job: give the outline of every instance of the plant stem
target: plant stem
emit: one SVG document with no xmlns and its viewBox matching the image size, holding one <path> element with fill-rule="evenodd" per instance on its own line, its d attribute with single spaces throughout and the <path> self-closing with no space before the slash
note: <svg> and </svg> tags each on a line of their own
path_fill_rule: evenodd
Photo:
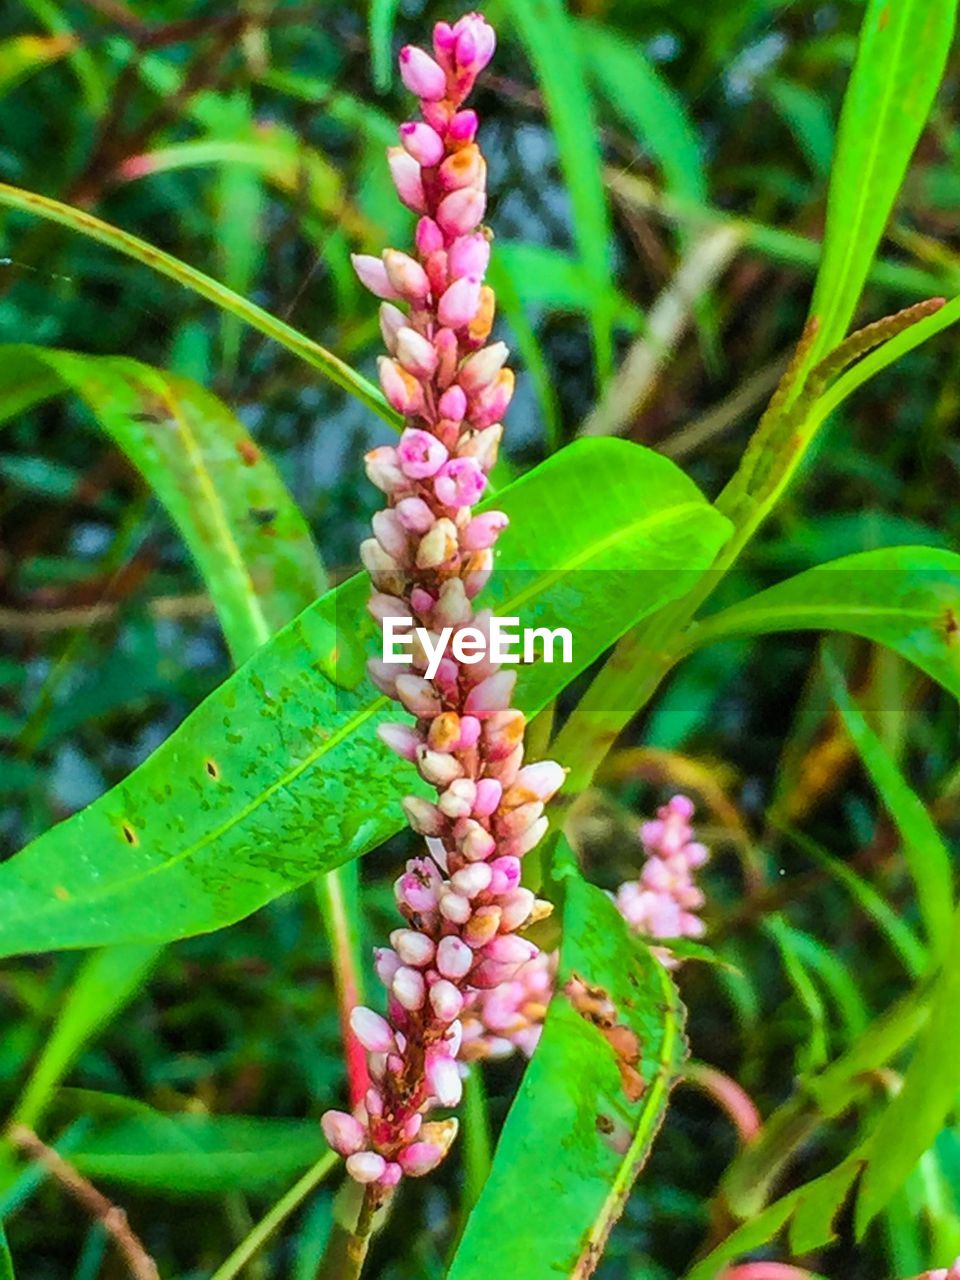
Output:
<svg viewBox="0 0 960 1280">
<path fill-rule="evenodd" d="M 210 1280 L 232 1280 L 265 1244 L 284 1222 L 304 1201 L 326 1176 L 338 1161 L 338 1157 L 332 1152 L 327 1152 L 289 1189 L 215 1272 Z"/>
<path fill-rule="evenodd" d="M 381 1206 L 383 1189 L 360 1185 L 349 1178 L 340 1189 L 333 1228 L 325 1251 L 318 1268 L 315 1280 L 359 1280 L 371 1240 L 376 1214 Z"/>
</svg>

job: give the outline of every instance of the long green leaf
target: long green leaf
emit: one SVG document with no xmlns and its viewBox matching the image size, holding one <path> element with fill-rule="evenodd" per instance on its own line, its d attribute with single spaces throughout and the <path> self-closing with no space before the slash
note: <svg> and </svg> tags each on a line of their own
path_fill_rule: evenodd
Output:
<svg viewBox="0 0 960 1280">
<path fill-rule="evenodd" d="M 165 940 L 224 926 L 290 888 L 367 851 L 402 826 L 398 798 L 416 781 L 413 768 L 389 758 L 376 736 L 377 724 L 398 712 L 363 679 L 363 656 L 380 650 L 374 624 L 364 615 L 368 584 L 358 575 L 305 611 L 204 702 L 129 779 L 0 867 L 0 954 L 123 941 Z M 518 703 L 529 713 L 543 706 L 633 622 L 691 587 L 715 555 L 729 528 L 682 472 L 657 454 L 629 443 L 596 440 L 567 448 L 496 497 L 512 521 L 501 541 L 500 566 L 484 597 L 498 616 L 520 616 L 521 624 L 571 628 L 574 662 L 526 666 L 518 685 Z"/>
<path fill-rule="evenodd" d="M 506 8 L 516 27 L 543 93 L 571 200 L 574 236 L 582 262 L 596 292 L 596 302 L 591 317 L 597 371 L 601 383 L 609 376 L 613 364 L 612 319 L 607 301 L 610 270 L 610 223 L 603 182 L 599 138 L 594 112 L 579 56 L 576 31 L 561 0 L 506 0 Z"/>
<path fill-rule="evenodd" d="M 899 547 L 854 554 L 807 571 L 703 620 L 689 631 L 688 649 L 733 636 L 809 630 L 839 631 L 862 636 L 893 649 L 959 698 L 960 692 L 960 556 L 937 548 Z"/>
<path fill-rule="evenodd" d="M 0 1222 L 0 1280 L 15 1280 L 15 1276 L 13 1263 L 2 1222 Z"/>
<path fill-rule="evenodd" d="M 652 1147 L 685 1055 L 682 1005 L 668 973 L 645 945 L 633 936 L 607 895 L 582 879 L 572 864 L 568 848 L 561 846 L 564 895 L 563 932 L 557 993 L 551 1003 L 542 1036 L 501 1134 L 490 1178 L 469 1220 L 449 1274 L 449 1280 L 482 1280 L 491 1275 L 522 1276 L 524 1280 L 553 1280 L 561 1276 L 588 1276 Z M 622 1068 L 615 1048 L 578 1004 L 568 985 L 578 980 L 601 990 L 614 1007 L 621 1051 L 634 1046 L 639 1060 Z M 642 1085 L 629 1073 L 638 1069 Z"/>
<path fill-rule="evenodd" d="M 237 295 L 224 285 L 169 254 L 83 210 L 77 209 L 43 195 L 0 183 L 0 205 L 43 218 L 87 237 L 154 270 L 232 314 L 286 348 L 351 394 L 393 426 L 398 426 L 399 419 L 386 403 L 380 391 L 338 357 L 254 303 Z"/>
<path fill-rule="evenodd" d="M 869 0 L 863 22 L 855 65 L 844 101 L 829 192 L 823 256 L 811 309 L 821 324 L 809 361 L 834 347 L 845 335 L 911 157 L 927 119 L 944 70 L 956 22 L 957 0 Z"/>
<path fill-rule="evenodd" d="M 841 672 L 828 652 L 824 657 L 824 665 L 831 694 L 844 724 L 879 795 L 897 826 L 903 844 L 904 856 L 915 884 L 920 912 L 932 953 L 940 961 L 950 940 L 953 896 L 953 877 L 949 852 L 927 809 L 903 777 L 896 764 L 848 691 Z"/>
<path fill-rule="evenodd" d="M 914 1169 L 924 1152 L 932 1145 L 950 1112 L 956 1107 L 958 1092 L 957 1064 L 960 1060 L 960 909 L 954 915 L 952 934 L 939 979 L 932 995 L 929 1020 L 918 1041 L 917 1050 L 906 1073 L 902 1089 L 885 1112 L 876 1131 L 858 1199 L 855 1218 L 857 1234 L 862 1237 L 873 1218 L 888 1204 Z"/>
<path fill-rule="evenodd" d="M 71 1163 L 92 1180 L 104 1180 L 175 1195 L 220 1195 L 228 1191 L 258 1192 L 276 1186 L 306 1169 L 323 1156 L 327 1145 L 318 1124 L 313 1120 L 285 1120 L 238 1116 L 166 1115 L 143 1108 L 139 1113 L 99 1123 L 71 1155 Z"/>
<path fill-rule="evenodd" d="M 216 397 L 190 381 L 123 357 L 96 357 L 21 345 L 0 347 L 0 422 L 17 403 L 22 385 L 43 387 L 47 394 L 68 389 L 80 396 L 102 427 L 134 463 L 162 501 L 186 542 L 214 599 L 223 630 L 236 660 L 243 661 L 325 587 L 324 575 L 306 525 L 275 470 L 233 414 Z M 44 383 L 46 370 L 54 376 Z"/>
<path fill-rule="evenodd" d="M 0 40 L 0 98 L 9 93 L 22 81 L 44 66 L 63 57 L 77 46 L 76 38 L 65 34 L 45 36 L 30 34 L 21 34 Z"/>
</svg>

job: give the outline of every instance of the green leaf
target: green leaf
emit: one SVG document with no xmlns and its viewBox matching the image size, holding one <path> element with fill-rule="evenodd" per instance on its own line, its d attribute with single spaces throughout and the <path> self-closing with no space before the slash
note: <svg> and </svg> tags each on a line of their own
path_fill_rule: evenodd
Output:
<svg viewBox="0 0 960 1280">
<path fill-rule="evenodd" d="M 829 192 L 822 260 L 810 312 L 821 320 L 810 361 L 831 349 L 845 336 L 911 157 L 927 119 L 941 80 L 956 21 L 957 0 L 869 0 L 861 31 L 856 60 L 844 101 Z"/>
<path fill-rule="evenodd" d="M 931 1147 L 946 1119 L 957 1103 L 957 1064 L 960 1060 L 960 909 L 954 915 L 949 948 L 931 999 L 929 1019 L 919 1038 L 916 1051 L 904 1078 L 903 1086 L 881 1118 L 871 1143 L 870 1156 L 860 1189 L 855 1218 L 857 1237 L 862 1238 L 871 1221 L 890 1201 L 911 1174 L 924 1152 Z"/>
<path fill-rule="evenodd" d="M 218 306 L 285 347 L 359 400 L 394 427 L 399 423 L 398 416 L 390 409 L 380 391 L 338 357 L 254 303 L 234 293 L 224 285 L 169 254 L 83 210 L 77 209 L 45 196 L 0 183 L 0 205 L 43 218 L 81 234 L 145 265 Z"/>
<path fill-rule="evenodd" d="M 15 1276 L 12 1258 L 10 1252 L 4 1228 L 2 1222 L 0 1222 L 0 1280 L 15 1280 Z"/>
<path fill-rule="evenodd" d="M 214 599 L 226 638 L 236 659 L 242 661 L 324 588 L 324 575 L 306 525 L 275 470 L 228 408 L 209 392 L 187 380 L 122 357 L 93 357 L 29 346 L 0 346 L 0 423 L 22 399 L 21 386 L 44 386 L 47 394 L 68 389 L 77 394 L 154 489 L 184 538 Z M 43 382 L 48 370 L 54 379 Z"/>
<path fill-rule="evenodd" d="M 829 174 L 834 143 L 833 123 L 825 100 L 812 89 L 788 80 L 776 79 L 769 86 L 768 93 L 776 109 L 795 136 L 816 177 L 823 178 Z"/>
<path fill-rule="evenodd" d="M 66 34 L 43 36 L 32 34 L 21 34 L 0 40 L 0 98 L 9 93 L 22 81 L 44 66 L 62 57 L 77 46 L 76 38 Z"/>
<path fill-rule="evenodd" d="M 688 636 L 689 649 L 733 636 L 812 630 L 839 631 L 861 636 L 893 649 L 957 697 L 960 693 L 960 555 L 934 548 L 898 547 L 850 555 L 800 574 L 695 624 Z"/>
<path fill-rule="evenodd" d="M 166 940 L 223 926 L 247 914 L 284 891 L 369 850 L 402 826 L 399 797 L 416 782 L 412 767 L 388 757 L 375 733 L 378 722 L 398 716 L 397 709 L 362 679 L 363 651 L 380 652 L 374 624 L 366 615 L 367 581 L 358 575 L 307 609 L 206 700 L 130 778 L 0 867 L 0 950 L 3 954 L 122 941 Z M 543 706 L 634 622 L 690 588 L 715 555 L 729 529 L 682 472 L 653 452 L 623 441 L 595 440 L 568 447 L 496 497 L 512 521 L 499 544 L 499 567 L 483 598 L 499 616 L 519 615 L 522 625 L 568 626 L 574 634 L 573 663 L 526 666 L 518 683 L 518 704 L 529 714 Z"/>
<path fill-rule="evenodd" d="M 531 1280 L 588 1275 L 650 1151 L 685 1056 L 682 1005 L 667 971 L 627 926 L 606 894 L 583 880 L 571 863 L 569 848 L 562 844 L 563 928 L 557 991 L 550 1005 L 542 1035 L 502 1131 L 488 1183 L 470 1217 L 449 1273 L 449 1280 L 480 1280 L 491 1275 L 518 1276 Z M 575 976 L 602 991 L 613 1005 L 622 1045 L 641 1053 L 636 1068 L 621 1064 L 613 1045 L 567 990 Z M 637 1068 L 644 1082 L 634 1088 Z"/>
<path fill-rule="evenodd" d="M 392 81 L 393 65 L 393 34 L 400 0 L 370 0 L 369 23 L 369 36 L 374 86 L 382 94 L 389 89 Z"/>
<path fill-rule="evenodd" d="M 662 171 L 668 188 L 680 196 L 704 204 L 707 199 L 707 181 L 699 139 L 680 98 L 647 57 L 639 43 L 626 40 L 612 30 L 592 22 L 580 21 L 575 26 L 581 53 L 597 91 L 607 99 L 613 109 L 633 132 L 640 145 L 649 149 Z"/>
<path fill-rule="evenodd" d="M 328 1147 L 316 1120 L 284 1120 L 234 1116 L 172 1115 L 149 1113 L 145 1107 L 140 1113 L 97 1124 L 71 1156 L 71 1164 L 94 1181 L 103 1180 L 176 1195 L 209 1194 L 217 1196 L 229 1191 L 260 1192 L 297 1175 L 321 1158 Z"/>
<path fill-rule="evenodd" d="M 60 1082 L 84 1046 L 129 1000 L 138 990 L 159 954 L 155 945 L 128 944 L 97 951 L 85 959 L 69 993 L 14 1113 L 13 1121 L 34 1129 Z"/>
<path fill-rule="evenodd" d="M 599 138 L 591 97 L 586 84 L 578 48 L 578 33 L 566 11 L 563 0 L 506 0 L 505 6 L 519 34 L 545 100 L 571 201 L 574 236 L 582 263 L 596 293 L 596 302 L 590 316 L 598 377 L 601 384 L 611 375 L 613 360 L 612 319 L 607 302 L 610 272 L 610 223 L 604 188 Z"/>
<path fill-rule="evenodd" d="M 823 662 L 827 681 L 834 703 L 880 797 L 895 823 L 903 843 L 904 856 L 915 884 L 920 912 L 933 955 L 938 961 L 942 959 L 951 936 L 953 881 L 950 854 L 927 809 L 903 777 L 895 762 L 850 695 L 839 667 L 830 653 L 825 652 Z"/>
</svg>

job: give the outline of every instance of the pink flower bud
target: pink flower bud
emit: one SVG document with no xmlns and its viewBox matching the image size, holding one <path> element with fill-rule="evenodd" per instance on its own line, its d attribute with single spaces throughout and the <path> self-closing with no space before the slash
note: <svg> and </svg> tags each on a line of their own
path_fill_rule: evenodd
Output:
<svg viewBox="0 0 960 1280">
<path fill-rule="evenodd" d="M 545 834 L 549 825 L 548 818 L 545 816 L 540 818 L 522 833 L 501 843 L 500 848 L 503 853 L 519 857 L 523 856 L 538 844 Z"/>
<path fill-rule="evenodd" d="M 370 1052 L 387 1052 L 394 1047 L 394 1035 L 389 1023 L 383 1017 L 372 1010 L 363 1006 L 356 1006 L 350 1013 L 350 1026 L 362 1046 Z"/>
<path fill-rule="evenodd" d="M 512 398 L 515 385 L 515 375 L 510 368 L 502 368 L 491 383 L 482 389 L 472 403 L 470 417 L 475 426 L 483 428 L 500 422 Z"/>
<path fill-rule="evenodd" d="M 448 507 L 459 508 L 472 506 L 480 499 L 488 479 L 474 459 L 468 457 L 453 459 L 444 464 L 434 481 L 434 490 L 438 500 Z"/>
<path fill-rule="evenodd" d="M 395 974 L 400 966 L 400 959 L 396 952 L 389 948 L 374 948 L 374 966 L 378 977 L 385 987 L 389 988 Z"/>
<path fill-rule="evenodd" d="M 488 472 L 496 461 L 498 447 L 503 433 L 503 424 L 497 423 L 463 437 L 457 449 L 458 456 L 473 456 L 484 471 Z"/>
<path fill-rule="evenodd" d="M 489 511 L 473 518 L 467 525 L 461 535 L 461 544 L 467 550 L 483 550 L 493 546 L 502 530 L 509 524 L 508 518 L 503 512 Z"/>
<path fill-rule="evenodd" d="M 438 412 L 442 418 L 457 423 L 462 422 L 467 410 L 467 398 L 461 387 L 457 385 L 452 385 L 444 392 L 438 403 Z"/>
<path fill-rule="evenodd" d="M 493 860 L 490 864 L 493 875 L 490 887 L 490 891 L 499 897 L 509 894 L 519 885 L 521 874 L 521 863 L 519 858 L 510 856 L 502 856 Z"/>
<path fill-rule="evenodd" d="M 394 976 L 391 986 L 392 994 L 406 1010 L 413 1012 L 422 1008 L 426 997 L 426 986 L 423 975 L 418 969 L 408 966 L 401 966 Z"/>
<path fill-rule="evenodd" d="M 475 143 L 471 143 L 456 151 L 448 157 L 439 168 L 437 177 L 442 190 L 449 192 L 471 187 L 478 191 L 483 190 L 486 182 L 486 165 Z"/>
<path fill-rule="evenodd" d="M 380 544 L 375 538 L 369 538 L 362 542 L 359 549 L 362 562 L 367 570 L 374 576 L 390 574 L 399 567 L 397 562 Z"/>
<path fill-rule="evenodd" d="M 496 849 L 496 843 L 488 831 L 473 819 L 466 819 L 457 823 L 457 833 L 458 845 L 464 857 L 471 862 L 485 859 Z"/>
<path fill-rule="evenodd" d="M 428 1142 L 415 1142 L 399 1152 L 398 1159 L 399 1163 L 406 1174 L 413 1177 L 418 1177 L 426 1175 L 439 1165 L 443 1158 L 444 1153 L 439 1146 Z"/>
<path fill-rule="evenodd" d="M 456 981 L 464 978 L 469 972 L 474 960 L 473 952 L 461 939 L 454 935 L 448 935 L 439 941 L 436 956 L 436 967 L 445 978 Z"/>
<path fill-rule="evenodd" d="M 399 566 L 407 563 L 409 559 L 410 545 L 407 533 L 393 510 L 387 509 L 375 513 L 372 522 L 373 531 L 380 546 Z M 406 616 L 405 605 L 398 616 Z"/>
<path fill-rule="evenodd" d="M 464 705 L 465 712 L 483 720 L 500 711 L 508 708 L 516 681 L 516 671 L 500 671 L 482 681 L 470 691 Z"/>
<path fill-rule="evenodd" d="M 342 1156 L 350 1156 L 361 1150 L 367 1140 L 366 1129 L 352 1115 L 338 1110 L 329 1110 L 321 1117 L 321 1128 L 328 1143 L 332 1149 Z"/>
<path fill-rule="evenodd" d="M 394 297 L 402 297 L 417 305 L 422 304 L 430 294 L 430 287 L 427 275 L 420 263 L 408 255 L 397 250 L 388 249 L 383 252 L 383 262 L 389 282 L 395 291 Z"/>
<path fill-rule="evenodd" d="M 428 1087 L 440 1106 L 451 1107 L 458 1105 L 462 1095 L 462 1081 L 454 1058 L 433 1050 L 427 1052 L 425 1075 Z"/>
<path fill-rule="evenodd" d="M 481 948 L 497 935 L 500 928 L 501 912 L 499 906 L 491 904 L 478 907 L 463 928 L 462 935 L 465 942 L 474 950 Z"/>
<path fill-rule="evenodd" d="M 403 147 L 389 147 L 387 151 L 388 164 L 393 182 L 402 203 L 415 212 L 422 214 L 426 211 L 426 202 L 420 165 Z"/>
<path fill-rule="evenodd" d="M 421 739 L 419 734 L 409 726 L 396 723 L 386 723 L 378 726 L 377 731 L 378 737 L 392 750 L 403 759 L 414 762 L 417 751 L 421 744 Z"/>
<path fill-rule="evenodd" d="M 472 908 L 468 899 L 462 895 L 447 890 L 440 896 L 439 908 L 441 916 L 455 924 L 464 924 L 470 917 Z"/>
<path fill-rule="evenodd" d="M 446 241 L 443 234 L 436 222 L 432 218 L 424 216 L 419 219 L 416 230 L 415 241 L 418 252 L 425 258 L 434 253 L 444 250 Z"/>
<path fill-rule="evenodd" d="M 470 13 L 461 18 L 453 27 L 456 42 L 453 54 L 456 64 L 463 70 L 475 75 L 481 71 L 491 60 L 496 46 L 496 36 L 493 28 L 480 13 Z"/>
<path fill-rule="evenodd" d="M 433 35 L 434 49 L 438 60 L 449 65 L 449 61 L 455 50 L 457 39 L 457 33 L 451 25 L 443 21 L 435 23 Z"/>
<path fill-rule="evenodd" d="M 371 681 L 379 691 L 392 698 L 396 698 L 396 677 L 400 668 L 386 664 L 378 659 L 370 659 L 367 663 L 367 672 Z"/>
<path fill-rule="evenodd" d="M 393 1161 L 386 1163 L 385 1168 L 378 1181 L 381 1186 L 386 1187 L 392 1187 L 397 1185 L 402 1178 L 403 1174 L 402 1166 L 397 1162 Z"/>
<path fill-rule="evenodd" d="M 399 464 L 399 458 L 397 450 L 391 446 L 381 446 L 365 454 L 365 469 L 368 477 L 373 484 L 384 493 L 391 494 L 406 483 L 406 478 Z"/>
<path fill-rule="evenodd" d="M 446 77 L 441 67 L 423 50 L 415 46 L 408 46 L 401 49 L 399 59 L 401 77 L 406 88 L 418 97 L 428 102 L 440 101 L 446 96 L 447 88 Z"/>
<path fill-rule="evenodd" d="M 427 913 L 436 909 L 439 891 L 442 881 L 435 867 L 425 859 L 411 859 L 404 874 L 397 881 L 395 887 L 397 898 L 418 913 Z"/>
<path fill-rule="evenodd" d="M 362 284 L 376 296 L 382 299 L 395 300 L 402 296 L 391 282 L 384 263 L 380 258 L 364 254 L 352 254 L 351 261 L 355 271 Z"/>
<path fill-rule="evenodd" d="M 402 145 L 413 159 L 423 167 L 433 167 L 439 164 L 445 153 L 444 143 L 438 133 L 427 124 L 420 122 L 408 122 L 400 125 L 399 132 Z"/>
<path fill-rule="evenodd" d="M 434 342 L 438 355 L 438 365 L 436 375 L 436 382 L 441 389 L 448 387 L 454 378 L 459 357 L 459 344 L 456 334 L 450 328 L 440 328 L 435 335 Z"/>
<path fill-rule="evenodd" d="M 383 1156 L 371 1151 L 363 1151 L 349 1156 L 346 1161 L 346 1168 L 349 1175 L 357 1182 L 363 1184 L 371 1183 L 379 1180 L 386 1168 L 386 1162 Z"/>
<path fill-rule="evenodd" d="M 429 378 L 436 369 L 438 358 L 433 344 L 424 336 L 408 326 L 403 326 L 398 331 L 396 338 L 396 356 L 403 368 L 417 378 Z"/>
<path fill-rule="evenodd" d="M 460 738 L 457 745 L 457 750 L 466 750 L 476 745 L 479 740 L 481 729 L 480 721 L 475 716 L 465 715 L 460 717 Z"/>
<path fill-rule="evenodd" d="M 463 774 L 463 767 L 453 754 L 439 751 L 433 751 L 424 745 L 418 749 L 417 758 L 418 770 L 426 781 L 438 787 L 445 787 Z M 398 683 L 398 693 L 400 688 Z"/>
<path fill-rule="evenodd" d="M 535 897 L 531 891 L 524 887 L 518 887 L 510 894 L 501 899 L 501 930 L 508 933 L 520 928 L 527 922 L 534 907 Z"/>
<path fill-rule="evenodd" d="M 443 823 L 441 815 L 434 805 L 421 797 L 415 796 L 407 796 L 402 799 L 401 803 L 409 823 L 415 832 L 427 836 L 435 836 L 440 834 L 443 829 Z"/>
<path fill-rule="evenodd" d="M 420 383 L 395 360 L 382 356 L 377 360 L 380 382 L 385 395 L 392 407 L 405 416 L 417 413 L 423 408 L 423 392 Z"/>
<path fill-rule="evenodd" d="M 482 954 L 483 958 L 497 964 L 518 965 L 526 962 L 538 954 L 538 948 L 532 943 L 513 934 L 501 934 L 484 947 Z"/>
<path fill-rule="evenodd" d="M 442 709 L 440 701 L 432 685 L 422 677 L 410 674 L 399 675 L 396 682 L 397 695 L 406 709 L 419 718 L 426 719 L 438 714 Z"/>
<path fill-rule="evenodd" d="M 476 314 L 478 309 L 480 293 L 480 280 L 475 277 L 462 277 L 453 283 L 443 294 L 438 305 L 438 317 L 441 324 L 452 329 L 464 328 Z"/>
<path fill-rule="evenodd" d="M 483 732 L 488 761 L 497 761 L 509 756 L 523 740 L 526 719 L 518 709 L 509 708 L 496 714 L 486 721 Z"/>
<path fill-rule="evenodd" d="M 507 798 L 507 803 L 514 805 L 525 803 L 530 800 L 548 801 L 562 787 L 567 771 L 560 765 L 553 761 L 546 760 L 523 766 Z"/>
<path fill-rule="evenodd" d="M 473 187 L 465 187 L 448 193 L 441 201 L 436 212 L 436 221 L 447 236 L 461 236 L 473 231 L 482 220 L 486 207 L 486 193 Z"/>
<path fill-rule="evenodd" d="M 471 109 L 465 109 L 457 112 L 451 120 L 447 130 L 447 137 L 452 145 L 465 145 L 474 141 L 478 128 L 478 118 L 476 112 Z"/>
<path fill-rule="evenodd" d="M 431 434 L 421 429 L 409 428 L 402 433 L 396 454 L 402 473 L 412 479 L 423 479 L 435 475 L 448 457 L 447 449 Z"/>
<path fill-rule="evenodd" d="M 451 1023 L 461 1014 L 464 1004 L 463 996 L 455 985 L 447 979 L 440 979 L 431 986 L 429 992 L 429 998 L 432 1009 L 440 1021 L 446 1023 Z"/>
<path fill-rule="evenodd" d="M 436 949 L 434 942 L 428 935 L 411 929 L 399 929 L 391 932 L 391 942 L 403 964 L 421 968 L 431 963 L 434 957 Z"/>
<path fill-rule="evenodd" d="M 502 794 L 502 785 L 494 778 L 484 778 L 478 781 L 476 788 L 476 798 L 473 807 L 474 817 L 487 817 L 494 813 L 500 802 Z"/>
<path fill-rule="evenodd" d="M 429 506 L 420 497 L 409 497 L 399 501 L 394 509 L 398 519 L 403 527 L 409 532 L 422 535 L 433 525 L 435 517 Z M 402 612 L 391 616 L 404 616 Z"/>
<path fill-rule="evenodd" d="M 465 275 L 481 279 L 486 271 L 490 256 L 490 243 L 486 235 L 481 232 L 462 236 L 455 240 L 448 253 L 448 267 L 451 278 L 455 279 Z"/>
<path fill-rule="evenodd" d="M 491 884 L 493 873 L 489 865 L 485 862 L 476 862 L 456 872 L 451 879 L 451 887 L 459 894 L 471 899 L 486 891 Z"/>
<path fill-rule="evenodd" d="M 468 816 L 472 811 L 476 794 L 476 784 L 469 778 L 461 777 L 453 781 L 439 798 L 437 806 L 443 814 L 454 820 Z"/>
<path fill-rule="evenodd" d="M 491 383 L 503 367 L 509 352 L 505 342 L 496 342 L 470 355 L 463 364 L 458 373 L 458 382 L 470 395 L 476 395 Z"/>
<path fill-rule="evenodd" d="M 379 311 L 379 321 L 381 334 L 386 348 L 391 355 L 396 355 L 396 336 L 399 328 L 407 324 L 408 320 L 404 312 L 389 302 L 382 302 Z"/>
</svg>

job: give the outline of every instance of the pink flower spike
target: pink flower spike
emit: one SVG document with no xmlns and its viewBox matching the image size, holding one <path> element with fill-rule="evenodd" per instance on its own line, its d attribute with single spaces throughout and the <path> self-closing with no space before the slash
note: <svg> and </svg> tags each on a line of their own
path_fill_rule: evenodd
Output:
<svg viewBox="0 0 960 1280">
<path fill-rule="evenodd" d="M 471 109 L 467 109 L 456 112 L 448 127 L 447 136 L 450 142 L 454 144 L 466 145 L 474 141 L 478 128 L 478 118 L 476 112 Z"/>
<path fill-rule="evenodd" d="M 385 723 L 378 726 L 377 735 L 387 746 L 403 759 L 414 762 L 419 748 L 422 744 L 422 740 L 417 732 L 408 725 L 396 723 Z"/>
<path fill-rule="evenodd" d="M 379 258 L 365 254 L 351 254 L 351 261 L 355 271 L 362 284 L 376 296 L 386 300 L 397 300 L 402 296 L 389 279 L 384 262 Z"/>
<path fill-rule="evenodd" d="M 398 462 L 404 475 L 412 479 L 422 479 L 434 476 L 440 469 L 447 459 L 447 451 L 443 444 L 428 432 L 414 428 L 408 428 L 402 434 L 397 451 Z"/>
<path fill-rule="evenodd" d="M 346 1164 L 347 1171 L 354 1180 L 362 1184 L 371 1183 L 379 1180 L 386 1168 L 386 1160 L 377 1153 L 370 1151 L 362 1151 L 348 1157 Z"/>
<path fill-rule="evenodd" d="M 454 330 L 466 327 L 475 317 L 479 308 L 481 281 L 475 277 L 462 277 L 451 285 L 443 294 L 439 301 L 437 314 L 441 324 Z"/>
<path fill-rule="evenodd" d="M 427 124 L 420 122 L 408 122 L 400 125 L 399 131 L 402 145 L 413 159 L 420 165 L 427 168 L 437 166 L 445 155 L 444 143 L 438 133 Z"/>
<path fill-rule="evenodd" d="M 336 1110 L 329 1110 L 321 1117 L 321 1127 L 328 1143 L 332 1149 L 342 1156 L 350 1156 L 363 1149 L 367 1136 L 365 1128 L 350 1114 Z"/>
<path fill-rule="evenodd" d="M 490 256 L 490 241 L 481 231 L 458 237 L 451 246 L 448 252 L 448 268 L 450 276 L 454 279 L 464 276 L 482 278 L 488 267 Z"/>
<path fill-rule="evenodd" d="M 471 13 L 460 19 L 453 28 L 456 35 L 455 58 L 459 67 L 475 75 L 488 65 L 493 55 L 496 45 L 496 37 L 493 27 L 478 13 Z"/>
<path fill-rule="evenodd" d="M 489 511 L 474 518 L 468 523 L 461 536 L 461 544 L 466 550 L 477 551 L 486 549 L 493 545 L 502 531 L 509 523 L 508 517 L 503 512 Z"/>
<path fill-rule="evenodd" d="M 482 681 L 471 690 L 467 697 L 464 708 L 467 714 L 474 715 L 481 721 L 509 707 L 517 676 L 515 671 L 500 671 Z"/>
<path fill-rule="evenodd" d="M 446 96 L 447 88 L 446 76 L 438 63 L 423 50 L 415 46 L 405 46 L 399 53 L 399 65 L 402 80 L 407 89 L 418 97 L 428 102 L 440 101 Z"/>
<path fill-rule="evenodd" d="M 398 1160 L 405 1173 L 413 1177 L 423 1176 L 431 1172 L 442 1161 L 444 1153 L 440 1147 L 430 1142 L 416 1142 L 400 1151 Z"/>
<path fill-rule="evenodd" d="M 394 1035 L 389 1023 L 382 1016 L 363 1006 L 355 1006 L 350 1015 L 350 1026 L 360 1043 L 371 1053 L 387 1052 L 394 1047 Z"/>
<path fill-rule="evenodd" d="M 422 214 L 426 212 L 426 199 L 423 186 L 421 166 L 403 147 L 390 147 L 387 151 L 388 164 L 393 182 L 402 203 L 414 212 Z"/>
<path fill-rule="evenodd" d="M 460 236 L 473 231 L 482 220 L 486 207 L 486 193 L 473 187 L 464 187 L 447 194 L 437 207 L 436 221 L 446 234 L 452 236 Z"/>
<path fill-rule="evenodd" d="M 451 25 L 444 21 L 435 23 L 433 34 L 434 50 L 439 60 L 449 58 L 454 52 L 457 41 L 457 33 Z"/>
<path fill-rule="evenodd" d="M 434 481 L 434 490 L 439 501 L 446 506 L 456 508 L 469 507 L 475 504 L 482 495 L 487 483 L 487 478 L 473 458 L 466 457 L 449 460 L 438 473 Z"/>
</svg>

